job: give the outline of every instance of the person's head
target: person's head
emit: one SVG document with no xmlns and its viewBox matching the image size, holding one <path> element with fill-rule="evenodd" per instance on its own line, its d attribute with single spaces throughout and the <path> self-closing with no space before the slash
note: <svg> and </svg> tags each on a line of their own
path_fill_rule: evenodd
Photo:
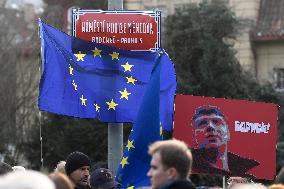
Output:
<svg viewBox="0 0 284 189">
<path fill-rule="evenodd" d="M 49 178 L 52 180 L 56 187 L 56 189 L 74 189 L 72 182 L 71 182 L 67 176 L 62 173 L 58 172 L 54 172 L 54 173 L 49 174 Z"/>
<path fill-rule="evenodd" d="M 9 173 L 0 178 L 0 189 L 55 189 L 55 186 L 53 182 L 45 175 L 39 172 L 30 170 L 25 170 L 27 171 L 17 171 Z"/>
<path fill-rule="evenodd" d="M 239 184 L 250 183 L 250 182 L 247 178 L 241 177 L 230 177 L 228 180 L 228 189 L 231 189 L 234 185 Z"/>
<path fill-rule="evenodd" d="M 232 189 L 267 189 L 267 187 L 260 183 L 236 183 L 238 184 L 234 184 L 231 188 Z"/>
<path fill-rule="evenodd" d="M 0 175 L 4 175 L 5 174 L 13 171 L 12 167 L 8 164 L 4 162 L 0 162 Z"/>
<path fill-rule="evenodd" d="M 65 171 L 65 166 L 66 162 L 64 161 L 59 161 L 56 166 L 54 170 L 54 172 L 59 172 L 65 174 L 66 174 Z"/>
<path fill-rule="evenodd" d="M 192 119 L 193 142 L 193 147 L 197 149 L 217 148 L 221 146 L 227 145 L 227 143 L 230 139 L 230 135 L 227 123 L 226 124 L 225 118 L 223 114 L 220 110 L 219 108 L 212 106 L 204 106 L 197 108 L 194 115 Z"/>
<path fill-rule="evenodd" d="M 268 189 L 284 189 L 284 185 L 282 184 L 273 184 L 269 186 Z"/>
<path fill-rule="evenodd" d="M 78 186 L 85 186 L 89 185 L 90 167 L 90 161 L 88 156 L 81 152 L 76 151 L 71 153 L 67 156 L 65 167 L 65 171 L 68 176 L 73 183 Z"/>
<path fill-rule="evenodd" d="M 164 141 L 159 141 L 155 142 L 149 146 L 149 150 L 148 152 L 152 157 L 150 170 L 148 171 L 147 176 L 150 177 L 151 182 L 153 188 L 158 188 L 170 180 L 183 179 L 187 179 L 190 173 L 192 165 L 192 155 L 186 144 L 184 142 L 177 140 L 166 140 Z"/>
<path fill-rule="evenodd" d="M 99 168 L 95 170 L 91 173 L 90 180 L 90 184 L 92 188 L 93 189 L 112 189 L 116 187 L 119 183 L 115 181 L 113 176 L 112 175 L 111 171 L 108 169 L 103 168 Z"/>
<path fill-rule="evenodd" d="M 23 173 L 26 169 L 22 166 L 14 166 L 12 167 L 13 171 L 23 171 Z"/>
</svg>

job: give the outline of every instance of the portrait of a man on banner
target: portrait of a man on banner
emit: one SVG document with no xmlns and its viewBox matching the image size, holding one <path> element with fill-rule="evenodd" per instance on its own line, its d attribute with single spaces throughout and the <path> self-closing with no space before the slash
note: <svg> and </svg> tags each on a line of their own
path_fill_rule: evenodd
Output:
<svg viewBox="0 0 284 189">
<path fill-rule="evenodd" d="M 274 180 L 276 173 L 276 150 L 277 118 L 278 114 L 277 105 L 271 103 L 257 102 L 242 100 L 232 100 L 221 98 L 205 97 L 199 96 L 185 95 L 177 94 L 175 100 L 174 131 L 173 136 L 177 139 L 186 142 L 191 150 L 193 157 L 192 173 L 197 174 L 204 174 L 237 177 L 242 177 L 256 179 L 261 179 Z"/>
<path fill-rule="evenodd" d="M 197 108 L 191 122 L 193 142 L 193 147 L 192 151 L 194 158 L 193 167 L 194 171 L 199 172 L 206 172 L 214 174 L 237 175 L 247 176 L 254 177 L 246 173 L 247 171 L 256 166 L 260 164 L 255 160 L 242 157 L 229 151 L 228 150 L 228 142 L 230 142 L 230 132 L 227 124 L 225 120 L 225 117 L 219 108 L 215 106 L 202 106 Z"/>
</svg>

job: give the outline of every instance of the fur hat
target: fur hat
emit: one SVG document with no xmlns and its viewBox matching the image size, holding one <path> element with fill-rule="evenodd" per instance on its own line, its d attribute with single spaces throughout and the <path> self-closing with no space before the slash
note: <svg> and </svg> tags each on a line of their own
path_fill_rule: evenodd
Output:
<svg viewBox="0 0 284 189">
<path fill-rule="evenodd" d="M 81 167 L 86 166 L 90 166 L 90 160 L 88 156 L 81 152 L 76 151 L 71 153 L 67 156 L 65 167 L 65 171 L 67 175 L 69 175 L 73 172 Z"/>
</svg>

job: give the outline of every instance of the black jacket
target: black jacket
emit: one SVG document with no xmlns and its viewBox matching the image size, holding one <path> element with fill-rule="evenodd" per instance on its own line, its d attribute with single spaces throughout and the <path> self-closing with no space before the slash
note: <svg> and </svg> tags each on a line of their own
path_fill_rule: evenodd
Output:
<svg viewBox="0 0 284 189">
<path fill-rule="evenodd" d="M 210 166 L 210 165 L 206 159 L 208 157 L 204 157 L 204 154 L 202 154 L 202 151 L 196 149 L 192 149 L 193 158 L 193 162 L 192 171 L 195 173 L 204 173 L 216 175 L 240 176 L 245 177 L 255 178 L 255 176 L 247 173 L 245 173 L 254 167 L 259 165 L 259 163 L 253 159 L 249 159 L 242 157 L 230 152 L 228 152 L 228 166 L 230 171 L 228 171 L 220 169 Z"/>
<path fill-rule="evenodd" d="M 193 183 L 189 180 L 172 180 L 174 181 L 169 181 L 159 188 L 160 189 L 195 189 L 195 187 Z"/>
<path fill-rule="evenodd" d="M 88 186 L 82 186 L 76 185 L 74 189 L 92 189 Z"/>
</svg>

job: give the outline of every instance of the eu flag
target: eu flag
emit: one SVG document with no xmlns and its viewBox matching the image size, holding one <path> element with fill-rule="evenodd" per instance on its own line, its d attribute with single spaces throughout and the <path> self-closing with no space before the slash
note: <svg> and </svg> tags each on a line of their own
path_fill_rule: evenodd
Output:
<svg viewBox="0 0 284 189">
<path fill-rule="evenodd" d="M 156 68 L 154 70 L 150 82 L 147 87 L 146 91 L 143 98 L 142 104 L 138 112 L 137 118 L 134 123 L 132 132 L 130 133 L 128 141 L 116 176 L 116 180 L 122 185 L 118 188 L 122 189 L 127 188 L 131 189 L 143 186 L 150 186 L 150 181 L 148 177 L 147 178 L 147 173 L 150 168 L 150 163 L 151 157 L 147 153 L 149 144 L 162 139 L 162 133 L 160 127 L 159 107 L 160 97 L 159 90 L 160 76 L 160 72 L 162 64 L 158 63 Z"/>
<path fill-rule="evenodd" d="M 129 51 L 86 41 L 70 36 L 40 21 L 41 54 L 42 58 L 42 73 L 39 93 L 38 104 L 40 111 L 46 111 L 58 114 L 83 118 L 97 118 L 104 122 L 134 122 L 143 97 L 145 89 L 149 82 L 153 68 L 159 58 L 161 65 L 160 100 L 160 111 L 161 120 L 164 130 L 171 131 L 173 119 L 173 105 L 176 86 L 176 79 L 173 65 L 166 53 L 156 52 L 140 52 Z"/>
</svg>

